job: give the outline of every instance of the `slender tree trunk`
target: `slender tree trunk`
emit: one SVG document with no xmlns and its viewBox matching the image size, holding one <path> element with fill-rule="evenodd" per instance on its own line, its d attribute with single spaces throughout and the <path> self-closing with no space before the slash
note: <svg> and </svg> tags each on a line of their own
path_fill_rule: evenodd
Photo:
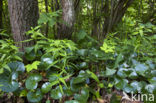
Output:
<svg viewBox="0 0 156 103">
<path fill-rule="evenodd" d="M 94 0 L 92 1 L 93 5 L 93 22 L 92 35 L 92 36 L 96 35 L 95 36 L 97 35 L 98 37 L 98 30 L 97 32 L 98 27 L 98 23 L 97 12 L 97 2 Z"/>
<path fill-rule="evenodd" d="M 72 34 L 73 30 L 74 23 L 75 19 L 75 15 L 74 4 L 73 0 L 63 0 L 61 1 L 62 5 L 63 13 L 62 14 L 63 24 L 61 26 L 60 30 L 58 32 L 58 36 L 57 34 L 58 38 L 64 38 L 71 39 Z"/>
<path fill-rule="evenodd" d="M 13 38 L 15 42 L 19 42 L 24 40 L 29 39 L 29 37 L 25 35 L 25 32 L 29 30 L 30 30 L 31 27 L 35 27 L 37 25 L 37 21 L 39 16 L 38 11 L 38 1 L 36 0 L 8 0 L 8 5 L 10 16 L 10 20 L 12 28 Z M 24 47 L 30 46 L 33 45 L 34 42 L 29 42 L 25 43 L 17 43 L 16 46 L 20 48 L 20 51 L 24 51 Z"/>
<path fill-rule="evenodd" d="M 46 13 L 50 12 L 48 10 L 48 0 L 45 0 L 45 7 Z M 48 36 L 48 33 L 49 27 L 48 23 L 46 23 L 45 32 L 46 36 Z"/>
<path fill-rule="evenodd" d="M 2 16 L 3 7 L 2 9 L 3 5 L 3 0 L 0 0 L 0 31 L 3 27 L 3 23 Z"/>
<path fill-rule="evenodd" d="M 134 0 L 121 0 L 117 1 L 111 0 L 111 4 L 110 5 L 111 9 L 109 11 L 109 7 L 106 5 L 109 5 L 109 0 L 106 0 L 105 11 L 107 11 L 106 15 L 107 14 L 106 18 L 105 16 L 105 21 L 103 27 L 103 33 L 104 37 L 110 32 L 112 31 L 114 26 L 122 20 L 122 18 L 124 15 L 127 9 L 132 3 Z"/>
<path fill-rule="evenodd" d="M 0 33 L 3 28 L 3 16 L 2 18 L 3 10 L 3 0 L 0 0 Z M 0 39 L 2 39 L 2 36 L 0 34 Z"/>
</svg>

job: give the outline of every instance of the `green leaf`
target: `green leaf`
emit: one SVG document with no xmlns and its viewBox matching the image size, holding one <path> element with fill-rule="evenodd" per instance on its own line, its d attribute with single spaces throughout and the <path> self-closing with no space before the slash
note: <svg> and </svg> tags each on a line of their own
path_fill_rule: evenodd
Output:
<svg viewBox="0 0 156 103">
<path fill-rule="evenodd" d="M 3 80 L 1 77 L 0 82 L 0 89 L 5 92 L 12 92 L 18 89 L 19 85 L 19 83 L 15 81 L 8 82 L 10 81 L 8 80 Z"/>
<path fill-rule="evenodd" d="M 73 93 L 70 89 L 65 86 L 63 88 L 64 93 L 66 96 L 70 96 L 74 94 Z"/>
<path fill-rule="evenodd" d="M 33 102 L 38 102 L 42 100 L 43 96 L 43 95 L 40 90 L 41 89 L 37 89 L 35 92 L 29 91 L 27 95 L 27 97 L 28 101 Z"/>
<path fill-rule="evenodd" d="M 122 78 L 126 78 L 128 76 L 124 71 L 125 69 L 124 68 L 120 68 L 117 73 L 118 76 Z"/>
<path fill-rule="evenodd" d="M 78 55 L 82 56 L 86 56 L 88 52 L 87 49 L 81 49 L 77 51 Z"/>
<path fill-rule="evenodd" d="M 86 78 L 82 77 L 75 77 L 77 78 L 73 78 L 73 84 L 78 84 L 84 82 L 85 82 Z"/>
<path fill-rule="evenodd" d="M 50 100 L 47 100 L 46 103 L 50 103 Z"/>
<path fill-rule="evenodd" d="M 86 34 L 87 35 L 85 31 L 84 30 L 80 30 L 80 31 L 77 36 L 77 40 L 79 41 L 85 38 Z"/>
<path fill-rule="evenodd" d="M 24 64 L 21 62 L 12 62 L 8 64 L 8 65 L 11 70 L 11 71 L 24 72 L 25 70 Z"/>
<path fill-rule="evenodd" d="M 41 88 L 41 91 L 44 93 L 48 93 L 51 89 L 52 87 L 50 83 L 48 82 L 47 82 L 43 84 Z"/>
<path fill-rule="evenodd" d="M 88 68 L 86 67 L 88 66 L 86 62 L 81 62 L 79 66 L 80 68 L 80 69 L 84 68 Z"/>
<path fill-rule="evenodd" d="M 35 61 L 31 64 L 26 65 L 26 69 L 28 73 L 29 72 L 33 70 L 34 69 L 38 70 L 37 69 L 37 67 L 40 63 L 40 61 Z"/>
<path fill-rule="evenodd" d="M 133 88 L 135 93 L 137 90 L 137 92 L 141 92 L 141 90 L 143 87 L 143 86 L 140 82 L 134 81 L 130 84 Z"/>
<path fill-rule="evenodd" d="M 134 88 L 130 85 L 129 84 L 124 88 L 122 89 L 127 93 L 129 93 L 134 92 Z"/>
<path fill-rule="evenodd" d="M 115 62 L 114 68 L 117 68 L 119 64 L 123 59 L 123 55 L 120 53 L 117 58 Z"/>
<path fill-rule="evenodd" d="M 57 23 L 55 21 L 52 17 L 49 21 L 49 26 L 52 27 Z"/>
<path fill-rule="evenodd" d="M 39 74 L 32 74 L 32 75 L 28 77 L 25 83 L 27 89 L 36 89 L 38 85 L 38 82 L 42 80 L 42 76 Z"/>
<path fill-rule="evenodd" d="M 34 47 L 26 47 L 25 50 L 26 53 L 29 53 L 33 51 Z"/>
<path fill-rule="evenodd" d="M 96 82 L 100 83 L 100 82 L 97 76 L 92 72 L 88 70 L 86 72 L 91 75 L 89 76 L 94 79 Z"/>
<path fill-rule="evenodd" d="M 145 88 L 149 93 L 153 93 L 156 89 L 156 86 L 152 84 L 148 84 L 148 86 L 147 84 Z"/>
<path fill-rule="evenodd" d="M 155 84 L 156 86 L 156 77 L 154 77 L 149 80 L 149 81 L 151 84 Z"/>
<path fill-rule="evenodd" d="M 36 57 L 35 51 L 31 51 L 30 53 L 25 53 L 25 58 L 29 61 L 33 61 Z"/>
<path fill-rule="evenodd" d="M 16 80 L 18 77 L 18 73 L 16 72 L 12 72 L 11 75 L 11 80 Z"/>
<path fill-rule="evenodd" d="M 130 73 L 129 78 L 132 79 L 137 79 L 138 77 L 137 73 L 134 71 Z"/>
<path fill-rule="evenodd" d="M 156 70 L 152 70 L 151 73 L 152 76 L 156 77 Z"/>
<path fill-rule="evenodd" d="M 128 80 L 126 79 L 123 79 L 119 80 L 119 82 L 115 84 L 116 88 L 120 90 L 125 88 L 128 84 Z"/>
<path fill-rule="evenodd" d="M 72 91 L 77 92 L 83 87 L 85 86 L 85 79 L 84 82 L 76 83 L 77 84 L 73 83 L 75 78 L 72 78 L 70 82 L 70 86 Z"/>
<path fill-rule="evenodd" d="M 79 93 L 81 94 L 76 94 L 74 95 L 74 99 L 80 102 L 81 103 L 86 103 L 89 97 L 89 90 L 86 88 L 82 88 L 81 92 Z"/>
<path fill-rule="evenodd" d="M 65 103 L 79 103 L 79 102 L 75 100 L 71 100 L 69 101 L 65 101 Z"/>
<path fill-rule="evenodd" d="M 116 70 L 112 69 L 106 68 L 106 76 L 111 76 L 115 74 L 116 72 Z"/>
<path fill-rule="evenodd" d="M 49 18 L 46 13 L 42 13 L 40 16 L 39 21 L 38 19 L 38 24 L 43 24 L 47 22 L 48 22 L 48 18 Z"/>
<path fill-rule="evenodd" d="M 4 69 L 4 71 L 1 75 L 0 73 L 0 79 L 1 77 L 0 82 L 0 89 L 5 92 L 12 92 L 18 89 L 19 85 L 18 81 L 17 83 L 18 73 L 21 73 L 25 71 L 25 68 L 23 63 L 21 62 L 12 62 L 8 64 L 9 68 L 9 71 L 8 69 Z"/>
<path fill-rule="evenodd" d="M 2 74 L 4 72 L 4 68 L 1 68 L 0 70 L 0 74 Z"/>
<path fill-rule="evenodd" d="M 47 54 L 43 56 L 42 56 L 41 60 L 41 64 L 42 64 L 44 69 L 49 69 L 49 68 L 54 62 L 54 60 L 52 56 L 53 55 Z"/>
<path fill-rule="evenodd" d="M 58 88 L 51 90 L 51 97 L 54 99 L 61 99 L 63 95 L 60 89 Z"/>
<path fill-rule="evenodd" d="M 145 65 L 143 64 L 139 64 L 137 65 L 136 65 L 135 69 L 137 73 L 143 76 L 144 76 L 144 74 L 148 69 L 149 68 Z"/>
</svg>

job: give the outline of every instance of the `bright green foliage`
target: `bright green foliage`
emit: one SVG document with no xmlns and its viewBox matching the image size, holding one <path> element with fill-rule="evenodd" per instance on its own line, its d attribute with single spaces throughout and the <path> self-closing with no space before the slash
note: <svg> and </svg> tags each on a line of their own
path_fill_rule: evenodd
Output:
<svg viewBox="0 0 156 103">
<path fill-rule="evenodd" d="M 92 7 L 95 2 L 93 1 L 88 1 L 82 0 L 80 8 L 84 7 L 78 17 L 79 21 L 76 21 L 83 24 L 79 28 L 78 24 L 74 24 L 78 30 L 74 31 L 73 36 L 74 41 L 65 39 L 63 40 L 59 40 L 51 39 L 52 36 L 57 27 L 61 22 L 59 18 L 61 11 L 45 13 L 42 13 L 38 22 L 39 26 L 32 28 L 26 34 L 32 38 L 29 39 L 22 42 L 35 41 L 34 45 L 30 47 L 25 47 L 25 51 L 23 53 L 19 53 L 18 49 L 13 41 L 9 39 L 4 40 L 0 40 L 0 89 L 4 92 L 12 92 L 18 96 L 23 97 L 27 97 L 29 102 L 41 102 L 44 98 L 44 97 L 48 96 L 46 103 L 50 103 L 51 99 L 61 102 L 70 103 L 86 103 L 91 100 L 95 101 L 103 98 L 102 91 L 106 94 L 112 93 L 114 89 L 122 91 L 129 93 L 133 92 L 136 93 L 156 93 L 156 52 L 155 43 L 156 37 L 155 35 L 156 31 L 156 27 L 153 22 L 148 22 L 142 23 L 147 18 L 137 16 L 135 15 L 139 15 L 134 5 L 129 8 L 126 14 L 122 19 L 122 22 L 118 24 L 114 29 L 113 27 L 112 33 L 107 34 L 104 40 L 97 40 L 91 37 L 90 34 L 92 30 L 92 19 L 88 19 L 92 14 L 88 13 L 88 11 L 94 12 Z M 48 23 L 49 28 L 53 33 L 46 35 L 44 35 L 43 29 L 45 28 Z M 146 14 L 146 11 L 148 11 L 147 3 L 143 1 L 143 5 L 145 5 L 144 10 L 142 14 Z M 111 101 L 113 103 L 119 101 L 117 97 L 113 94 Z M 96 14 L 98 18 L 105 16 L 99 11 L 97 6 L 97 12 Z M 63 101 L 64 99 L 72 97 L 74 98 L 71 100 Z M 99 31 L 102 25 L 102 24 L 98 23 L 99 27 L 98 26 Z M 96 2 L 101 4 L 101 0 L 97 0 Z M 22 56 L 25 57 L 22 64 Z M 101 35 L 101 32 L 97 32 L 98 34 Z M 139 3 L 138 0 L 134 3 Z M 96 4 L 102 7 L 102 5 Z M 80 20 L 84 17 L 84 20 Z M 103 23 L 102 20 L 99 22 Z"/>
<path fill-rule="evenodd" d="M 140 92 L 143 93 L 155 93 L 156 89 L 156 82 L 155 75 L 156 77 L 155 62 L 155 58 L 152 57 L 155 56 L 154 48 L 154 44 L 155 36 L 142 35 L 141 32 L 138 32 L 134 35 L 130 35 L 130 37 L 125 39 L 121 39 L 117 37 L 112 38 L 113 34 L 107 37 L 104 41 L 104 45 L 98 47 L 94 47 L 94 45 L 99 43 L 95 42 L 90 46 L 92 47 L 81 48 L 85 46 L 79 46 L 80 40 L 83 44 L 86 36 L 81 36 L 78 42 L 77 40 L 78 46 L 70 40 L 56 40 L 50 39 L 41 34 L 39 28 L 33 29 L 27 33 L 33 37 L 29 40 L 36 40 L 36 44 L 34 46 L 25 48 L 24 55 L 29 63 L 25 64 L 18 62 L 12 62 L 10 63 L 6 62 L 9 69 L 4 69 L 4 73 L 0 75 L 1 77 L 0 82 L 2 86 L 0 88 L 5 92 L 13 92 L 23 87 L 18 83 L 19 75 L 25 71 L 25 66 L 27 72 L 24 73 L 26 77 L 23 82 L 24 82 L 24 89 L 19 92 L 20 96 L 27 96 L 28 102 L 40 102 L 43 98 L 44 95 L 50 94 L 50 98 L 61 101 L 63 97 L 69 97 L 74 96 L 73 100 L 68 100 L 64 103 L 84 103 L 88 102 L 88 99 L 92 98 L 101 99 L 100 89 L 105 89 L 107 93 L 111 92 L 111 89 L 115 87 L 118 90 L 122 90 L 127 93 L 133 92 L 136 93 Z M 143 49 L 148 45 L 144 45 L 143 41 L 151 45 L 148 46 L 149 50 Z M 143 35 L 145 30 L 143 29 Z"/>
<path fill-rule="evenodd" d="M 26 69 L 28 73 L 29 72 L 33 70 L 33 69 L 37 69 L 37 67 L 40 63 L 40 61 L 36 61 L 31 64 L 26 65 Z"/>
<path fill-rule="evenodd" d="M 0 73 L 3 73 L 4 72 L 4 68 L 9 70 L 10 69 L 7 65 L 9 62 L 18 60 L 21 61 L 22 61 L 21 56 L 20 58 L 17 54 L 18 52 L 18 48 L 15 46 L 13 41 L 8 39 L 9 40 L 5 39 L 7 40 L 0 40 Z"/>
<path fill-rule="evenodd" d="M 102 47 L 101 46 L 101 50 L 102 50 L 107 53 L 110 53 L 108 52 L 113 53 L 115 52 L 115 47 L 116 43 L 110 40 L 105 39 Z"/>
<path fill-rule="evenodd" d="M 49 13 L 43 13 L 40 15 L 40 19 L 38 21 L 39 26 L 40 25 L 48 23 L 50 27 L 52 27 L 56 24 L 57 20 L 57 17 L 60 16 L 61 12 L 59 9 L 58 11 Z"/>
</svg>

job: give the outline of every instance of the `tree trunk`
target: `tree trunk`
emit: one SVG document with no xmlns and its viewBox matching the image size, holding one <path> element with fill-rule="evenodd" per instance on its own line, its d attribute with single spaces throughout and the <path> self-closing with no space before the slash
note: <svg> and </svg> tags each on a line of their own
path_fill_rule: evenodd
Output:
<svg viewBox="0 0 156 103">
<path fill-rule="evenodd" d="M 45 9 L 47 14 L 49 12 L 48 7 L 48 2 L 49 4 L 48 0 L 45 0 Z M 48 36 L 48 34 L 49 26 L 47 22 L 46 24 L 45 31 L 45 35 Z"/>
<path fill-rule="evenodd" d="M 105 6 L 106 6 L 104 9 L 104 11 L 108 12 L 106 14 L 108 15 L 105 17 L 105 21 L 103 27 L 103 36 L 105 37 L 108 33 L 112 31 L 114 26 L 118 24 L 122 19 L 122 18 L 124 15 L 128 7 L 131 5 L 134 0 L 121 0 L 117 1 L 111 0 L 111 2 L 110 6 L 111 4 L 110 8 L 111 7 L 109 11 L 109 7 L 107 5 L 109 5 L 109 0 L 106 0 Z"/>
<path fill-rule="evenodd" d="M 97 12 L 97 1 L 94 0 L 92 1 L 93 5 L 93 25 L 92 32 L 92 36 L 97 36 L 98 34 L 97 29 L 98 29 L 97 25 L 98 27 L 98 23 Z"/>
<path fill-rule="evenodd" d="M 0 31 L 3 27 L 3 23 L 2 16 L 3 7 L 2 9 L 3 5 L 3 0 L 0 0 Z"/>
<path fill-rule="evenodd" d="M 75 14 L 74 5 L 74 1 L 72 0 L 63 0 L 61 1 L 62 5 L 63 13 L 62 14 L 63 24 L 61 26 L 60 30 L 58 32 L 58 36 L 57 34 L 58 38 L 64 39 L 63 38 L 71 39 L 72 34 L 73 30 L 74 23 L 75 19 Z"/>
<path fill-rule="evenodd" d="M 30 30 L 31 27 L 35 27 L 37 25 L 37 21 L 39 17 L 38 10 L 38 1 L 36 0 L 8 0 L 8 7 L 10 15 L 10 22 L 11 22 L 13 38 L 15 42 L 19 42 L 24 40 L 29 39 L 29 37 L 25 35 L 25 32 L 29 30 Z M 16 46 L 20 48 L 20 51 L 24 51 L 24 47 L 27 47 L 33 45 L 34 42 L 29 42 L 25 43 L 17 43 Z"/>
</svg>

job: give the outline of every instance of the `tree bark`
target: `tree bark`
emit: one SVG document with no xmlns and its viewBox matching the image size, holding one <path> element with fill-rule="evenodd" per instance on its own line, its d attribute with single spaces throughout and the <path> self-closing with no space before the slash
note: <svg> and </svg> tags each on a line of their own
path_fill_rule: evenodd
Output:
<svg viewBox="0 0 156 103">
<path fill-rule="evenodd" d="M 59 29 L 57 37 L 61 39 L 65 38 L 70 39 L 71 39 L 72 34 L 73 30 L 74 23 L 75 19 L 75 15 L 74 4 L 73 0 L 62 0 L 61 3 L 62 3 L 62 7 L 63 11 L 62 14 L 63 24 L 61 26 L 60 31 Z"/>
<path fill-rule="evenodd" d="M 3 7 L 2 9 L 3 5 L 3 0 L 0 0 L 0 31 L 3 27 L 3 23 L 2 16 Z"/>
<path fill-rule="evenodd" d="M 38 10 L 38 1 L 36 0 L 8 0 L 8 6 L 10 17 L 10 21 L 12 29 L 13 38 L 15 42 L 19 42 L 24 40 L 29 39 L 29 37 L 25 35 L 25 32 L 29 30 L 30 30 L 31 27 L 35 27 L 37 25 L 37 21 L 39 17 Z M 19 49 L 20 51 L 24 51 L 24 47 L 26 47 L 30 46 L 34 44 L 34 42 L 28 42 L 24 43 L 17 43 L 16 46 L 20 48 Z"/>
<path fill-rule="evenodd" d="M 49 12 L 48 8 L 48 4 L 49 4 L 48 0 L 45 0 L 45 9 L 47 14 Z M 48 34 L 49 26 L 47 22 L 46 24 L 45 31 L 45 35 L 48 36 Z"/>
<path fill-rule="evenodd" d="M 110 8 L 111 7 L 109 11 L 109 7 L 106 6 L 106 8 L 104 10 L 108 12 L 106 14 L 108 15 L 105 17 L 105 21 L 103 27 L 103 33 L 104 37 L 110 32 L 111 32 L 114 26 L 122 20 L 122 18 L 124 15 L 127 9 L 132 3 L 134 0 L 121 0 L 117 1 L 111 0 L 111 2 L 110 6 L 111 4 Z M 109 0 L 106 0 L 106 3 L 105 4 L 109 5 Z"/>
</svg>

